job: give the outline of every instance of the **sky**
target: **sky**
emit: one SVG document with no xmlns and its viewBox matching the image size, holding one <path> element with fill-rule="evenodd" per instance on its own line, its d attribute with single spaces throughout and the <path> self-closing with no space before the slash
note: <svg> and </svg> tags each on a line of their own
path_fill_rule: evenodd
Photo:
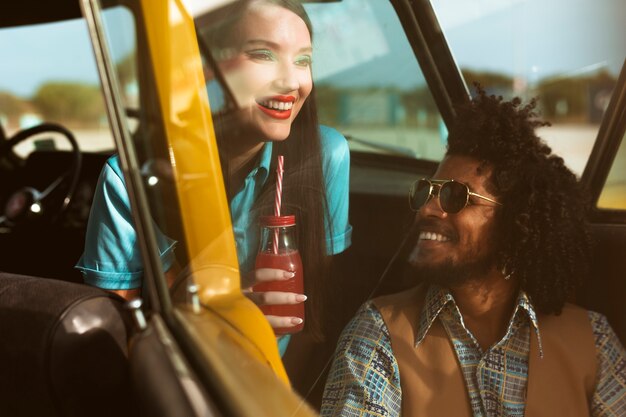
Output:
<svg viewBox="0 0 626 417">
<path fill-rule="evenodd" d="M 532 82 L 547 76 L 582 74 L 604 68 L 617 75 L 626 55 L 626 0 L 431 0 L 458 65 L 463 68 L 504 73 L 508 75 L 524 77 Z M 0 30 L 0 48 L 3 58 L 0 64 L 0 91 L 8 91 L 23 97 L 31 96 L 43 82 L 52 79 L 97 83 L 97 73 L 91 48 L 87 40 L 85 23 L 79 20 L 31 27 Z M 371 72 L 355 72 L 354 77 L 343 77 L 355 84 L 372 82 L 372 78 L 390 66 L 401 65 L 393 60 L 402 53 L 402 47 L 393 42 L 385 44 L 380 31 L 375 28 L 375 19 L 382 20 L 379 10 L 384 4 L 379 0 L 371 0 L 370 12 L 365 14 L 358 33 L 345 34 L 346 43 L 357 37 L 372 47 L 370 52 L 362 48 L 353 54 L 369 61 Z M 114 57 L 119 58 L 132 49 L 132 20 L 125 11 L 108 11 L 108 18 L 121 24 L 110 34 Z M 361 0 L 345 0 L 339 3 L 332 3 L 344 19 L 351 19 L 351 10 L 358 6 Z M 350 50 L 346 47 L 342 55 L 345 60 Z M 378 21 L 382 27 L 391 27 L 384 21 Z M 397 77 L 399 83 L 411 77 Z M 341 64 L 334 64 L 337 71 L 341 70 Z M 317 66 L 329 68 L 329 62 Z M 315 23 L 315 11 L 310 12 Z M 32 56 L 37 56 L 37 62 L 32 62 Z M 395 48 L 397 53 L 386 54 Z M 390 36 L 402 36 L 399 32 Z M 379 53 L 372 52 L 377 46 Z M 320 22 L 326 17 L 317 17 Z"/>
<path fill-rule="evenodd" d="M 460 68 L 500 73 L 525 80 L 529 85 L 546 77 L 584 75 L 604 69 L 617 76 L 626 56 L 626 0 L 432 0 L 432 4 L 456 62 Z M 314 73 L 323 77 L 334 68 L 344 66 L 348 68 L 345 73 L 329 74 L 329 83 L 346 87 L 376 84 L 373 80 L 390 83 L 397 87 L 408 89 L 424 83 L 423 78 L 414 75 L 421 72 L 405 58 L 413 54 L 407 41 L 396 41 L 404 36 L 397 18 L 389 13 L 391 7 L 386 2 L 370 0 L 370 10 L 365 11 L 361 0 L 343 0 L 342 2 L 307 6 L 315 27 L 321 27 L 322 34 L 313 36 L 321 51 L 336 49 L 332 58 L 339 63 L 330 62 L 318 53 L 314 58 Z M 363 29 L 353 34 L 343 24 L 332 23 L 331 15 L 338 19 L 350 20 L 350 26 L 359 26 Z M 367 71 L 360 67 L 347 65 L 356 59 L 369 60 Z M 395 74 L 392 81 L 387 74 L 391 70 Z M 326 34 L 335 31 L 333 37 Z"/>
<path fill-rule="evenodd" d="M 588 71 L 603 67 L 616 75 L 623 64 L 626 52 L 626 1 L 620 0 L 432 0 L 436 14 L 445 32 L 457 63 L 462 66 L 530 77 L 539 77 Z"/>
<path fill-rule="evenodd" d="M 5 29 L 0 29 L 0 52 L 4 58 L 0 61 L 0 91 L 8 91 L 18 96 L 30 97 L 42 83 L 49 80 L 71 80 L 94 84 L 98 84 L 98 75 L 92 48 L 89 41 L 86 23 L 81 19 L 34 26 Z M 113 49 L 112 54 L 115 59 L 119 59 L 135 47 L 130 40 L 135 38 L 132 18 L 126 10 L 118 10 L 105 11 L 105 22 L 117 22 L 116 30 L 107 32 Z"/>
</svg>

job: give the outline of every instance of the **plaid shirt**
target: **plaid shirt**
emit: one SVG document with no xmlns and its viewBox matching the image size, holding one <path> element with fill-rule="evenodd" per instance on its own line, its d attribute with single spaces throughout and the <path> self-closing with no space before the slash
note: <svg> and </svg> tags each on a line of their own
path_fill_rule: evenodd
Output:
<svg viewBox="0 0 626 417">
<path fill-rule="evenodd" d="M 472 333 L 464 325 L 462 317 L 450 293 L 436 286 L 431 286 L 427 293 L 416 337 L 416 348 L 422 342 L 435 319 L 439 318 L 452 342 L 462 370 L 474 416 L 524 416 L 531 332 L 538 340 L 540 354 L 543 355 L 540 332 L 535 312 L 526 294 L 520 291 L 513 314 L 504 338 L 483 353 Z M 402 395 L 398 365 L 393 354 L 389 332 L 379 312 L 371 302 L 367 302 L 345 329 L 338 344 L 333 365 L 326 384 L 321 413 L 323 417 L 336 416 L 400 416 Z M 626 416 L 626 352 L 604 316 L 594 312 L 588 312 L 595 339 L 598 365 L 598 379 L 590 410 L 593 416 Z"/>
</svg>

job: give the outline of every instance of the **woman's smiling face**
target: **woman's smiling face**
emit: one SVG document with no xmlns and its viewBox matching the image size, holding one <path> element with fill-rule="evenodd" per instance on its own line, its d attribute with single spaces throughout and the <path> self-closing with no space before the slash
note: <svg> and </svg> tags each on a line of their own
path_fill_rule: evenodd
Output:
<svg viewBox="0 0 626 417">
<path fill-rule="evenodd" d="M 232 58 L 221 61 L 219 65 L 242 113 L 242 122 L 254 132 L 258 132 L 260 140 L 280 141 L 288 137 L 292 124 L 312 90 L 311 61 L 312 46 L 310 33 L 304 21 L 296 14 L 282 7 L 264 2 L 256 2 L 251 5 L 231 32 L 236 53 Z"/>
</svg>

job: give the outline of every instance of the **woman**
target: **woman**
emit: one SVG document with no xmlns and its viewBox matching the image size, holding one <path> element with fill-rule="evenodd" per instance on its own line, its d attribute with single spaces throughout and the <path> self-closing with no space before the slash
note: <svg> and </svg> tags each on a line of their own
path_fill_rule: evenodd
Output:
<svg viewBox="0 0 626 417">
<path fill-rule="evenodd" d="M 253 0 L 239 5 L 237 11 L 229 13 L 230 18 L 206 34 L 215 59 L 239 109 L 234 122 L 227 125 L 218 116 L 216 123 L 218 142 L 230 205 L 244 289 L 256 283 L 289 277 L 289 272 L 269 269 L 253 271 L 253 265 L 258 245 L 258 215 L 272 213 L 276 154 L 285 155 L 285 167 L 283 197 L 285 213 L 296 213 L 299 245 L 304 267 L 307 315 L 305 330 L 320 336 L 320 303 L 328 255 L 339 253 L 350 245 L 351 228 L 348 222 L 348 192 L 349 152 L 344 138 L 336 130 L 318 125 L 311 71 L 311 25 L 301 4 L 287 0 Z M 130 210 L 117 157 L 112 157 L 105 166 L 97 190 L 88 227 L 85 252 L 77 266 L 84 274 L 86 283 L 114 291 L 127 298 L 138 296 L 141 286 L 141 261 L 130 214 Z M 251 294 L 256 303 L 279 304 L 304 302 L 303 294 L 273 293 Z M 174 242 L 160 234 L 158 241 L 162 255 L 163 269 L 172 272 Z M 273 327 L 286 327 L 300 324 L 299 318 L 267 317 Z"/>
</svg>

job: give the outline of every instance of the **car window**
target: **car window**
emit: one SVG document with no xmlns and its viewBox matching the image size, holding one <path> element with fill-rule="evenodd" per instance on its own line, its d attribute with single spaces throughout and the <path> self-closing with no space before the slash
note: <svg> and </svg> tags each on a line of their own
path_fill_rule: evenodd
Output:
<svg viewBox="0 0 626 417">
<path fill-rule="evenodd" d="M 335 174 L 319 179 L 320 186 L 335 189 L 336 194 L 327 194 L 328 210 L 335 210 L 327 217 L 319 197 L 321 234 L 332 229 L 333 235 L 319 235 L 317 241 L 339 254 L 350 245 L 351 230 L 348 219 L 349 150 L 436 161 L 444 154 L 446 132 L 416 59 L 391 3 L 374 0 L 346 0 L 341 2 L 303 3 L 313 25 L 313 51 L 298 47 L 299 55 L 276 60 L 277 43 L 255 38 L 245 40 L 254 45 L 263 40 L 262 47 L 234 49 L 223 34 L 232 29 L 232 11 L 245 2 L 227 2 L 225 7 L 201 2 L 187 2 L 195 24 L 196 34 L 186 33 L 184 22 L 188 17 L 172 6 L 167 12 L 173 31 L 160 33 L 145 29 L 151 44 L 145 44 L 140 36 L 136 46 L 137 66 L 154 65 L 153 73 L 139 69 L 139 95 L 144 106 L 139 111 L 138 126 L 130 138 L 137 157 L 140 185 L 134 192 L 145 195 L 149 208 L 145 226 L 154 236 L 152 255 L 160 264 L 155 272 L 176 272 L 176 279 L 170 285 L 174 309 L 184 310 L 193 299 L 188 290 L 196 283 L 202 296 L 209 294 L 207 284 L 211 282 L 210 295 L 228 300 L 240 289 L 240 272 L 244 288 L 249 288 L 260 239 L 259 217 L 263 210 L 272 212 L 274 201 L 276 162 L 271 153 L 260 152 L 243 167 L 234 166 L 235 158 L 224 163 L 225 156 L 251 141 L 263 142 L 259 137 L 239 134 L 246 129 L 284 129 L 284 123 L 272 124 L 257 116 L 269 115 L 279 120 L 285 110 L 264 95 L 277 93 L 257 81 L 266 73 L 258 68 L 271 68 L 278 61 L 303 77 L 312 72 L 316 93 L 315 101 L 321 124 L 331 129 L 323 129 L 322 143 L 334 144 L 337 152 L 328 152 L 322 168 L 343 166 L 341 186 Z M 112 34 L 125 21 L 119 18 L 115 25 L 105 19 L 106 33 L 113 60 L 126 54 L 116 51 Z M 285 156 L 285 165 L 296 178 L 307 170 L 307 165 L 298 166 L 293 154 Z M 194 47 L 202 52 L 202 73 L 198 75 Z M 283 207 L 303 208 L 285 196 Z M 254 63 L 254 77 L 244 77 L 243 71 Z M 285 180 L 285 190 L 318 189 L 292 186 Z M 218 149 L 222 164 L 215 165 L 214 150 Z M 236 254 L 226 250 L 237 241 Z M 304 247 L 309 236 L 304 235 L 298 243 Z M 164 284 L 164 274 L 156 274 L 160 285 Z M 308 153 L 297 155 L 309 164 Z M 238 30 L 255 29 L 255 22 Z M 126 111 L 125 123 L 134 117 Z M 298 217 L 297 226 L 303 227 L 302 217 Z M 249 87 L 260 88 L 250 93 Z M 126 89 L 119 88 L 120 97 Z M 313 64 L 309 70 L 310 54 Z"/>
<path fill-rule="evenodd" d="M 3 52 L 3 63 L 0 67 L 0 123 L 8 138 L 20 130 L 45 122 L 59 123 L 74 133 L 82 151 L 108 151 L 113 149 L 113 142 L 110 133 L 93 53 L 88 38 L 87 27 L 82 19 L 53 23 L 10 28 L 0 30 L 0 48 Z M 43 137 L 39 136 L 18 145 L 15 150 L 23 158 L 35 149 L 70 149 L 70 144 L 59 135 L 48 133 Z"/>
<path fill-rule="evenodd" d="M 242 127 L 235 117 L 262 103 L 250 101 L 243 106 L 235 97 L 243 82 L 236 71 L 229 73 L 230 83 L 224 81 L 228 65 L 216 66 L 215 61 L 228 61 L 229 48 L 217 49 L 209 38 L 232 17 L 228 8 L 241 2 L 226 2 L 227 6 L 187 2 L 195 24 L 196 34 L 185 33 L 185 16 L 172 7 L 167 10 L 173 33 L 152 33 L 149 28 L 139 30 L 128 11 L 114 7 L 115 1 L 104 3 L 104 38 L 116 80 L 115 90 L 123 110 L 121 118 L 125 136 L 137 158 L 138 167 L 131 167 L 130 177 L 122 175 L 124 160 L 113 162 L 113 170 L 126 181 L 137 173 L 139 183 L 132 187 L 139 200 L 145 197 L 149 211 L 145 213 L 146 230 L 154 236 L 154 257 L 162 263 L 154 272 L 183 271 L 173 288 L 185 292 L 201 271 L 213 270 L 202 265 L 224 265 L 231 261 L 229 252 L 220 250 L 232 242 L 233 234 L 246 245 L 238 244 L 239 267 L 246 273 L 252 269 L 259 242 L 258 215 L 254 201 L 246 193 L 271 193 L 262 181 L 249 188 L 214 183 L 226 172 L 226 183 L 236 177 L 229 167 L 211 162 L 211 141 L 217 140 L 221 156 L 236 143 L 219 143 L 220 137 L 235 136 Z M 316 100 L 321 124 L 334 129 L 346 137 L 351 150 L 437 161 L 445 151 L 445 128 L 396 13 L 390 2 L 371 0 L 347 0 L 340 2 L 304 3 L 313 27 L 313 78 L 317 93 Z M 338 252 L 347 248 L 350 231 L 347 221 L 348 178 L 340 194 L 344 201 L 329 206 L 345 208 L 343 228 L 337 234 L 349 236 L 333 243 Z M 275 161 L 269 161 L 269 166 L 255 167 L 264 156 L 260 154 L 247 169 L 253 168 L 254 178 L 240 179 L 246 184 L 273 170 Z M 194 53 L 198 46 L 202 54 L 202 74 L 197 74 Z M 176 31 L 188 37 L 186 41 L 174 40 Z M 249 57 L 260 62 L 270 57 Z M 199 36 L 200 45 L 188 39 Z M 218 210 L 231 206 L 226 215 Z M 249 202 L 238 205 L 237 197 Z M 162 285 L 164 276 L 156 276 Z M 134 108 L 139 101 L 144 107 Z"/>
<path fill-rule="evenodd" d="M 490 92 L 508 97 L 519 96 L 525 99 L 538 96 L 540 114 L 553 124 L 537 130 L 540 135 L 579 177 L 582 173 L 594 143 L 602 117 L 610 100 L 626 51 L 626 27 L 623 23 L 626 12 L 626 3 L 621 0 L 601 0 L 594 2 L 579 0 L 556 0 L 548 2 L 537 0 L 482 1 L 476 0 L 432 0 L 432 4 L 451 50 L 468 86 L 477 80 Z"/>
<path fill-rule="evenodd" d="M 447 134 L 444 124 L 393 6 L 389 2 L 372 0 L 346 0 L 339 2 L 303 3 L 313 27 L 313 58 L 312 71 L 316 89 L 317 109 L 320 123 L 338 129 L 348 140 L 351 151 L 396 155 L 435 161 L 440 161 L 445 151 L 445 138 Z M 229 104 L 219 84 L 210 81 L 208 87 L 212 110 L 216 111 Z M 206 18 L 199 21 L 199 33 L 205 36 L 208 29 L 215 22 Z"/>
<path fill-rule="evenodd" d="M 137 71 L 136 30 L 133 16 L 130 10 L 125 7 L 119 6 L 104 9 L 102 15 L 104 23 L 106 27 L 115 27 L 115 30 L 111 30 L 106 32 L 107 37 L 114 68 L 121 91 L 120 95 L 124 105 L 128 113 L 133 114 L 138 110 L 139 102 L 139 83 Z"/>
<path fill-rule="evenodd" d="M 114 225 L 124 224 L 130 228 L 116 235 L 119 239 L 102 240 L 98 243 L 131 256 L 112 268 L 139 268 L 139 278 L 133 285 L 156 290 L 141 295 L 154 301 L 162 315 L 175 315 L 178 324 L 202 333 L 212 326 L 221 327 L 238 346 L 271 367 L 282 379 L 286 378 L 269 324 L 254 304 L 242 295 L 233 231 L 217 148 L 215 132 L 192 13 L 209 13 L 216 6 L 205 2 L 170 2 L 140 9 L 144 18 L 136 19 L 125 11 L 111 13 L 120 1 L 104 1 L 103 37 L 96 38 L 101 76 L 111 83 L 109 110 L 117 122 L 115 128 L 119 137 L 119 155 L 108 161 L 108 185 L 122 193 L 118 205 L 109 203 L 106 209 L 116 216 Z M 128 202 L 123 200 L 125 187 L 134 213 L 130 216 Z M 125 78 L 125 66 L 138 68 Z M 196 340 L 204 349 L 213 348 L 204 340 Z M 129 2 L 127 6 L 133 10 L 140 4 Z M 204 314 L 204 320 L 198 320 L 195 314 Z M 91 24 L 98 28 L 98 16 Z"/>
<path fill-rule="evenodd" d="M 597 205 L 597 207 L 601 209 L 609 209 L 626 210 L 626 139 L 622 138 L 619 149 L 601 193 Z"/>
<path fill-rule="evenodd" d="M 163 273 L 187 267 L 190 259 L 187 237 L 182 225 L 187 214 L 181 207 L 180 197 L 177 193 L 177 182 L 182 181 L 187 188 L 195 188 L 193 179 L 188 182 L 186 173 L 176 173 L 177 161 L 184 172 L 194 151 L 178 156 L 179 147 L 193 146 L 186 135 L 171 130 L 183 129 L 188 115 L 180 115 L 193 104 L 186 101 L 189 96 L 189 85 L 195 81 L 183 82 L 173 89 L 172 80 L 180 75 L 172 72 L 172 61 L 185 59 L 191 49 L 182 47 L 170 50 L 165 46 L 171 41 L 166 30 L 154 40 L 157 57 L 152 57 L 150 47 L 145 38 L 140 46 L 137 42 L 135 15 L 125 7 L 118 5 L 119 1 L 108 1 L 103 3 L 102 18 L 104 39 L 102 60 L 112 68 L 110 95 L 118 113 L 120 134 L 134 156 L 127 177 L 123 168 L 126 163 L 120 155 L 108 162 L 116 176 L 123 178 L 126 190 L 131 189 L 138 206 L 144 201 L 147 205 L 138 208 L 140 215 L 125 220 L 133 222 L 135 229 L 141 227 L 145 230 L 149 251 L 155 250 L 155 259 L 162 261 L 161 265 L 151 267 L 149 258 L 143 261 L 142 271 L 151 270 L 158 283 L 165 284 Z M 203 179 L 213 174 L 212 167 L 207 165 L 198 176 Z M 200 195 L 210 192 L 208 187 L 197 194 L 197 204 L 205 204 Z M 164 63 L 154 71 L 152 58 Z M 136 244 L 132 257 L 139 260 L 139 248 Z M 164 94 L 163 103 L 159 103 L 159 92 Z M 143 226 L 138 226 L 139 219 L 146 222 Z M 114 242 L 102 242 L 102 245 L 117 244 Z M 209 227 L 202 227 L 210 236 Z M 138 68 L 146 69 L 141 76 Z M 169 298 L 168 294 L 163 292 L 162 297 Z M 172 7 L 170 11 L 176 12 L 178 8 Z M 204 138 L 199 145 L 206 143 Z M 141 88 L 144 84 L 150 88 Z"/>
<path fill-rule="evenodd" d="M 320 122 L 338 128 L 348 139 L 352 150 L 367 152 L 398 155 L 428 160 L 439 161 L 444 154 L 447 131 L 396 13 L 390 2 L 374 0 L 346 0 L 339 2 L 305 4 L 314 27 L 314 58 L 313 73 L 315 78 Z"/>
</svg>

